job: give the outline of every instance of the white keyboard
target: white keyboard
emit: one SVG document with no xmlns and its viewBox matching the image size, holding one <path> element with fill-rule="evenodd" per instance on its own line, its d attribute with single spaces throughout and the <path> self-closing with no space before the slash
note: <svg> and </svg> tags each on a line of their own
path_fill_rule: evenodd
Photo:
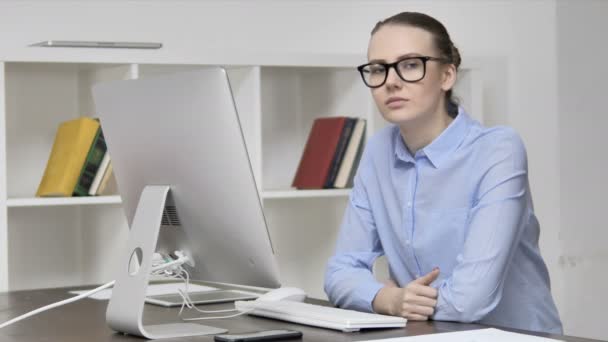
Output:
<svg viewBox="0 0 608 342">
<path fill-rule="evenodd" d="M 307 325 L 321 327 L 349 332 L 358 331 L 365 328 L 376 328 L 405 327 L 406 323 L 406 319 L 398 317 L 367 313 L 342 309 L 286 300 L 280 301 L 258 300 L 250 301 L 235 301 L 235 308 L 240 311 L 249 311 L 248 314 L 282 320 Z"/>
</svg>

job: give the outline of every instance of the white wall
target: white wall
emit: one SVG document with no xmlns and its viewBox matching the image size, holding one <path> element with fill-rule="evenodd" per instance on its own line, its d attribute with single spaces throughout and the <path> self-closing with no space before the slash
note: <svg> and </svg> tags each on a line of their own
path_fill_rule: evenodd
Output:
<svg viewBox="0 0 608 342">
<path fill-rule="evenodd" d="M 558 58 L 557 62 L 559 118 L 560 122 L 560 152 L 562 225 L 560 235 L 562 242 L 564 285 L 563 317 L 569 334 L 608 339 L 605 309 L 608 305 L 608 275 L 605 268 L 608 263 L 608 221 L 605 216 L 606 207 L 608 156 L 605 138 L 608 125 L 608 115 L 606 97 L 608 93 L 608 70 L 606 66 L 608 51 L 605 34 L 608 30 L 608 1 L 571 1 L 559 0 L 557 6 Z"/>
<path fill-rule="evenodd" d="M 528 148 L 530 176 L 537 212 L 542 225 L 541 246 L 553 280 L 554 292 L 560 311 L 564 312 L 561 270 L 559 266 L 560 198 L 556 60 L 556 1 L 269 1 L 145 1 L 124 3 L 120 1 L 5 1 L 0 3 L 0 58 L 34 57 L 41 49 L 27 48 L 27 44 L 49 39 L 148 41 L 161 41 L 165 47 L 155 54 L 168 61 L 179 56 L 201 56 L 221 53 L 242 55 L 259 52 L 365 53 L 371 27 L 380 19 L 404 10 L 423 11 L 436 17 L 446 25 L 464 56 L 464 62 L 474 60 L 483 70 L 486 89 L 484 96 L 485 117 L 490 124 L 510 124 L 520 132 Z M 110 52 L 96 51 L 100 56 Z M 82 52 L 74 50 L 74 56 Z"/>
</svg>

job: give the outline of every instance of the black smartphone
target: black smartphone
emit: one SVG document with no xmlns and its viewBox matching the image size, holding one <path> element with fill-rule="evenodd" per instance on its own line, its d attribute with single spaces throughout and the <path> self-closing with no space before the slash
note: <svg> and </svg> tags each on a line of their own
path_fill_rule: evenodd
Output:
<svg viewBox="0 0 608 342">
<path fill-rule="evenodd" d="M 218 342 L 238 342 L 261 341 L 266 341 L 282 339 L 287 339 L 302 338 L 302 332 L 293 330 L 266 330 L 264 331 L 258 331 L 245 333 L 231 334 L 222 334 L 214 336 L 214 340 Z"/>
</svg>

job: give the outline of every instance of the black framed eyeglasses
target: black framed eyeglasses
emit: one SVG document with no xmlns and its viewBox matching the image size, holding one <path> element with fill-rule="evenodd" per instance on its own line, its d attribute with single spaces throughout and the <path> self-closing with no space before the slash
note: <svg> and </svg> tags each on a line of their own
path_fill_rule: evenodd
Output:
<svg viewBox="0 0 608 342">
<path fill-rule="evenodd" d="M 426 63 L 429 61 L 436 61 L 444 63 L 450 62 L 444 58 L 433 57 L 429 56 L 414 56 L 412 57 L 405 57 L 393 63 L 379 63 L 377 62 L 364 64 L 357 67 L 366 86 L 373 88 L 378 88 L 385 84 L 390 69 L 394 68 L 397 74 L 403 81 L 412 83 L 420 81 L 425 77 L 426 71 Z"/>
</svg>

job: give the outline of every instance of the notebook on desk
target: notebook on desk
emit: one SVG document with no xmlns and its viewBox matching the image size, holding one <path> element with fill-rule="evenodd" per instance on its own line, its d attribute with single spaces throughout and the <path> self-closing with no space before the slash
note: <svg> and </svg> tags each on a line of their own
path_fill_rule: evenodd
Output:
<svg viewBox="0 0 608 342">
<path fill-rule="evenodd" d="M 489 328 L 487 329 L 482 329 L 465 331 L 451 332 L 414 336 L 403 337 L 374 340 L 374 342 L 484 342 L 488 341 L 495 342 L 511 342 L 515 341 L 520 342 L 560 342 L 558 340 L 542 337 L 511 332 L 493 328 Z M 373 342 L 371 341 L 363 341 L 366 342 Z"/>
</svg>

